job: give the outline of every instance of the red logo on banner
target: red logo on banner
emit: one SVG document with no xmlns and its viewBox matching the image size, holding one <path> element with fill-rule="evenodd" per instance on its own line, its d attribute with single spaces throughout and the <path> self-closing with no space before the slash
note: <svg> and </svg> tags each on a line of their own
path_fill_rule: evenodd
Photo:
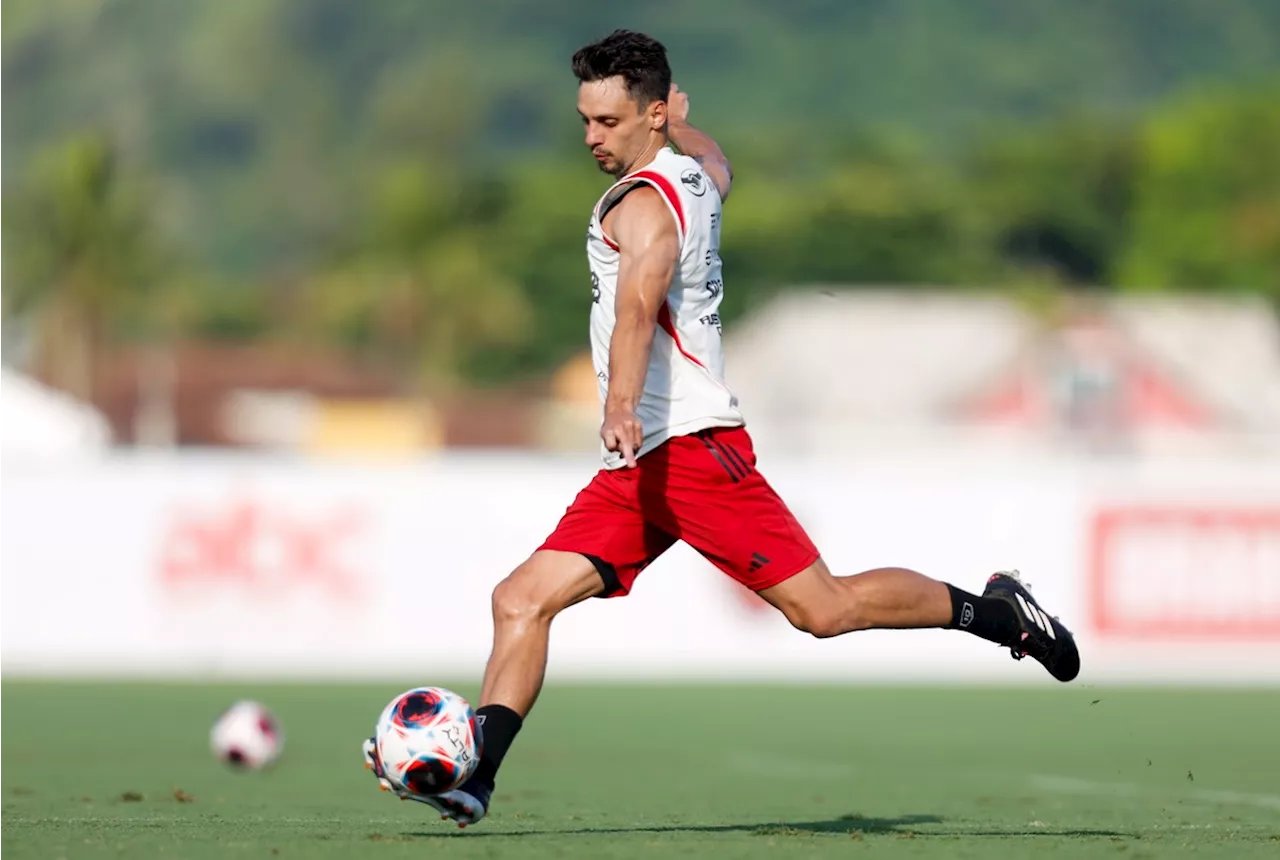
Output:
<svg viewBox="0 0 1280 860">
<path fill-rule="evenodd" d="M 1102 634 L 1157 638 L 1280 639 L 1280 507 L 1237 508 L 1138 506 L 1104 509 L 1095 514 L 1091 529 L 1090 588 L 1093 626 Z"/>
<path fill-rule="evenodd" d="M 300 589 L 311 589 L 341 602 L 359 597 L 358 576 L 343 560 L 344 549 L 361 531 L 362 519 L 348 508 L 322 515 L 300 516 L 283 506 L 252 499 L 238 499 L 223 507 L 198 513 L 182 512 L 176 514 L 162 539 L 159 566 L 160 578 L 168 589 L 178 590 L 194 586 L 232 587 L 264 597 L 293 595 Z"/>
</svg>

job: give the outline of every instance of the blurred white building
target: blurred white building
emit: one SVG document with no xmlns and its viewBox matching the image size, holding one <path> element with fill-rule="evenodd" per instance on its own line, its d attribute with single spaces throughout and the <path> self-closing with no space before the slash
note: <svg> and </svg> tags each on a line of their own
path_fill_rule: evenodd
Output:
<svg viewBox="0 0 1280 860">
<path fill-rule="evenodd" d="M 0 422 L 3 456 L 8 459 L 63 458 L 97 454 L 107 450 L 112 440 L 109 426 L 104 416 L 94 408 L 4 366 L 0 383 L 0 401 L 3 407 Z"/>
<path fill-rule="evenodd" d="M 1067 305 L 1038 315 L 1006 298 L 951 293 L 814 289 L 788 293 L 731 330 L 726 337 L 727 373 L 760 446 L 780 455 L 863 458 L 881 455 L 964 456 L 1249 457 L 1280 458 L 1280 324 L 1263 301 L 1192 298 L 1110 298 Z"/>
</svg>

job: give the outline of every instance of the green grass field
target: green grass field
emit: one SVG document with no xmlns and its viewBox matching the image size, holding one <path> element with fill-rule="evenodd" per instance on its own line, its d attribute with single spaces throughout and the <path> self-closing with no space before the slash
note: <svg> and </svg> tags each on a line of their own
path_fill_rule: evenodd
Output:
<svg viewBox="0 0 1280 860">
<path fill-rule="evenodd" d="M 549 686 L 501 774 L 491 817 L 466 832 L 438 819 L 430 809 L 378 791 L 357 749 L 383 704 L 410 683 L 361 686 L 202 686 L 3 683 L 3 852 L 7 859 L 68 857 L 547 858 L 718 857 L 1128 858 L 1280 856 L 1280 691 L 1137 691 L 1080 686 L 1027 690 L 710 686 Z M 237 697 L 258 697 L 276 710 L 288 735 L 285 753 L 277 768 L 261 774 L 231 773 L 210 758 L 207 730 L 217 712 Z"/>
</svg>

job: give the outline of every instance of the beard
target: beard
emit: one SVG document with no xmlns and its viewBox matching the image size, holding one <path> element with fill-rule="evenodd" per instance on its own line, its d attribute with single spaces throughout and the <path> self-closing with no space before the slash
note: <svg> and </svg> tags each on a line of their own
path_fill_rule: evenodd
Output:
<svg viewBox="0 0 1280 860">
<path fill-rule="evenodd" d="M 611 176 L 618 177 L 622 175 L 622 170 L 621 163 L 611 153 L 601 153 L 602 157 L 593 153 L 596 159 L 597 165 L 601 172 Z"/>
</svg>

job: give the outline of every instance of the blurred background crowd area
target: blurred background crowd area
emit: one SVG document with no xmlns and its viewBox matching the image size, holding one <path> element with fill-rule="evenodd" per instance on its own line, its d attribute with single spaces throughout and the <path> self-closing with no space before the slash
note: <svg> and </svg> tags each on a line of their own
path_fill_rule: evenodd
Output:
<svg viewBox="0 0 1280 860">
<path fill-rule="evenodd" d="M 349 0 L 9 0 L 3 7 L 3 342 L 6 451 L 232 446 L 316 454 L 356 452 L 408 455 L 449 447 L 595 450 L 599 411 L 585 337 L 590 295 L 583 245 L 590 209 L 606 183 L 583 149 L 569 55 L 619 25 L 647 31 L 667 45 L 677 82 L 691 94 L 691 121 L 719 139 L 736 171 L 722 239 L 727 288 L 723 312 L 730 377 L 749 418 L 778 450 L 801 456 L 914 447 L 1111 456 L 1280 457 L 1280 7 L 1274 0 L 702 0 L 681 2 Z"/>
</svg>

